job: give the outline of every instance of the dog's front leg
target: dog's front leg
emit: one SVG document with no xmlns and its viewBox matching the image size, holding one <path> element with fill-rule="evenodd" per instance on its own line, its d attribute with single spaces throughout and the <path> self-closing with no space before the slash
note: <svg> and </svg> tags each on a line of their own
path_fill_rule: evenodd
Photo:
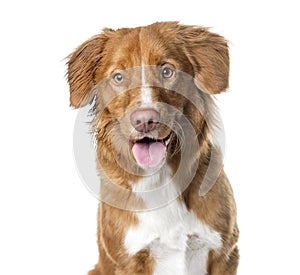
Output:
<svg viewBox="0 0 300 275">
<path fill-rule="evenodd" d="M 227 255 L 217 256 L 213 254 L 211 256 L 211 263 L 209 267 L 209 275 L 235 275 L 237 274 L 237 270 L 239 258 L 239 253 L 238 248 L 236 245 Z"/>
<path fill-rule="evenodd" d="M 102 255 L 101 260 L 96 266 L 95 269 L 90 271 L 88 275 L 153 275 L 153 269 L 154 263 L 153 259 L 150 255 L 149 250 L 143 249 L 133 256 L 129 256 L 124 254 L 119 257 L 117 263 L 113 264 L 107 259 L 105 257 L 104 250 Z"/>
<path fill-rule="evenodd" d="M 121 264 L 116 270 L 115 275 L 152 275 L 153 273 L 154 265 L 154 261 L 152 257 L 151 258 L 149 249 L 143 249 L 134 255 L 126 259 L 122 260 Z"/>
</svg>

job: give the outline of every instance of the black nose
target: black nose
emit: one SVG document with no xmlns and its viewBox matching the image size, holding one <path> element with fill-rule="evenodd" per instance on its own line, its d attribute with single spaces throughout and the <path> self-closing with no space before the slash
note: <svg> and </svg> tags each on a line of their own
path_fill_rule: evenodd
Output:
<svg viewBox="0 0 300 275">
<path fill-rule="evenodd" d="M 157 126 L 159 122 L 160 118 L 159 114 L 156 110 L 152 109 L 138 109 L 131 114 L 130 119 L 132 126 L 139 132 L 147 133 L 154 130 Z"/>
</svg>

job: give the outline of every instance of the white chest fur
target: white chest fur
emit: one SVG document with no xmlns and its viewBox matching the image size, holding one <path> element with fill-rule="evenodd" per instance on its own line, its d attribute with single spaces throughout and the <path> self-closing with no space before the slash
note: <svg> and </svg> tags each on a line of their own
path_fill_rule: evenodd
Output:
<svg viewBox="0 0 300 275">
<path fill-rule="evenodd" d="M 151 253 L 155 260 L 155 267 L 153 275 L 205 275 L 207 272 L 207 259 L 209 250 L 215 250 L 221 247 L 222 243 L 220 234 L 198 220 L 194 213 L 188 211 L 185 205 L 178 200 L 174 200 L 167 205 L 161 208 L 149 211 L 137 213 L 139 221 L 138 226 L 129 228 L 125 237 L 125 247 L 130 255 L 133 255 L 142 249 L 149 248 Z"/>
</svg>

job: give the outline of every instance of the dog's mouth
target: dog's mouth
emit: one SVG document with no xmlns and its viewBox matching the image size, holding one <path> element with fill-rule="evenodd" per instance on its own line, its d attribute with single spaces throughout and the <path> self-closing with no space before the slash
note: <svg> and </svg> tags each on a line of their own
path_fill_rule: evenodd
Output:
<svg viewBox="0 0 300 275">
<path fill-rule="evenodd" d="M 151 168 L 156 167 L 163 163 L 165 159 L 167 150 L 167 147 L 171 139 L 172 132 L 169 135 L 162 139 L 156 139 L 149 136 L 145 136 L 139 139 L 132 141 L 131 140 L 132 146 L 132 152 L 134 157 L 136 161 L 139 166 L 147 168 Z"/>
</svg>

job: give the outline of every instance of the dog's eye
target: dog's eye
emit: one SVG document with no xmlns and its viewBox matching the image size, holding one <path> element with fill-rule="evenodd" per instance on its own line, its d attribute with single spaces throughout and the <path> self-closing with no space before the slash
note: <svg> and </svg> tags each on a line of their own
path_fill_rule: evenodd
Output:
<svg viewBox="0 0 300 275">
<path fill-rule="evenodd" d="M 174 70 L 168 67 L 164 67 L 162 71 L 162 76 L 165 78 L 171 78 L 174 74 Z"/>
<path fill-rule="evenodd" d="M 113 75 L 113 78 L 116 83 L 119 84 L 123 82 L 123 75 L 121 73 L 117 73 Z"/>
</svg>

